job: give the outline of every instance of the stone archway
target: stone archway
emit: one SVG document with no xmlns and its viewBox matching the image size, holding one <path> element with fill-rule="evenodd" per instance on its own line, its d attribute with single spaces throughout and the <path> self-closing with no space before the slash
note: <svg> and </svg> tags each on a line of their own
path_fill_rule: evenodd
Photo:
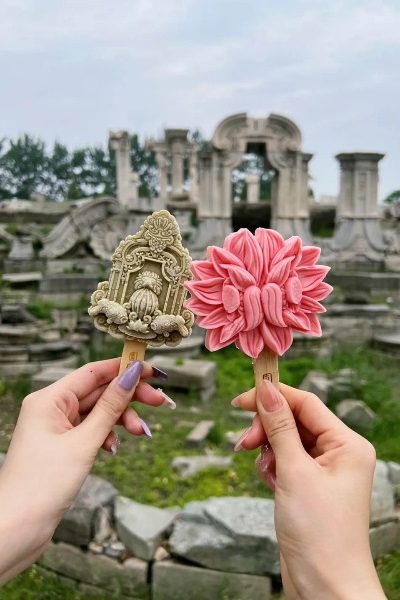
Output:
<svg viewBox="0 0 400 600">
<path fill-rule="evenodd" d="M 301 132 L 295 123 L 283 116 L 275 114 L 259 118 L 250 117 L 245 113 L 239 113 L 226 118 L 217 126 L 211 141 L 211 150 L 199 153 L 199 184 L 199 217 L 230 219 L 232 211 L 231 171 L 240 164 L 244 155 L 249 149 L 257 147 L 265 149 L 266 162 L 277 172 L 273 180 L 271 205 L 272 217 L 272 227 L 280 231 L 285 237 L 295 234 L 301 235 L 304 241 L 308 243 L 309 239 L 308 176 L 308 163 L 312 156 L 301 151 Z"/>
</svg>

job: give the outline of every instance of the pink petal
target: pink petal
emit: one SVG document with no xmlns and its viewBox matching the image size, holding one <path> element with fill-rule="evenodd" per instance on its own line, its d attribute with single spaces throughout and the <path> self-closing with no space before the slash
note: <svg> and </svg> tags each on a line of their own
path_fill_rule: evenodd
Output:
<svg viewBox="0 0 400 600">
<path fill-rule="evenodd" d="M 204 260 L 200 261 L 193 261 L 191 265 L 191 270 L 196 279 L 200 280 L 214 278 L 218 276 L 218 273 L 214 269 L 212 265 L 209 261 Z"/>
<path fill-rule="evenodd" d="M 210 311 L 210 309 L 209 304 L 195 298 L 192 297 L 185 302 L 185 307 L 187 308 L 197 315 L 202 316 L 208 315 Z"/>
<path fill-rule="evenodd" d="M 281 288 L 275 283 L 264 285 L 261 291 L 261 300 L 262 306 L 266 320 L 271 323 L 278 326 L 285 327 L 286 325 L 282 315 L 283 300 Z"/>
<path fill-rule="evenodd" d="M 330 267 L 322 265 L 313 266 L 299 267 L 296 270 L 304 291 L 312 290 L 315 287 L 322 281 L 330 269 Z"/>
<path fill-rule="evenodd" d="M 257 283 L 259 282 L 262 272 L 263 266 L 263 257 L 261 249 L 257 241 L 251 232 L 246 229 L 240 229 L 240 230 L 227 236 L 224 243 L 224 249 L 228 250 L 237 257 L 240 258 L 247 271 L 253 275 Z"/>
<path fill-rule="evenodd" d="M 301 266 L 312 266 L 316 264 L 319 259 L 322 250 L 318 247 L 310 246 L 304 246 L 302 249 L 302 257 L 300 263 Z"/>
<path fill-rule="evenodd" d="M 317 316 L 318 315 L 310 313 L 308 316 L 310 323 L 310 329 L 307 333 L 308 335 L 312 335 L 320 337 L 322 334 L 321 326 Z"/>
<path fill-rule="evenodd" d="M 240 294 L 236 287 L 225 283 L 222 290 L 222 301 L 225 309 L 227 313 L 232 313 L 236 311 L 240 305 Z"/>
<path fill-rule="evenodd" d="M 220 341 L 221 327 L 216 329 L 208 330 L 205 337 L 205 344 L 206 348 L 210 351 L 215 351 L 220 349 L 232 343 L 231 341 L 224 343 Z"/>
<path fill-rule="evenodd" d="M 235 286 L 241 290 L 243 290 L 248 287 L 256 284 L 254 277 L 244 269 L 239 267 L 235 266 L 226 265 L 227 271 L 232 282 Z"/>
<path fill-rule="evenodd" d="M 279 263 L 272 267 L 270 272 L 267 277 L 268 283 L 276 283 L 280 285 L 284 284 L 288 278 L 291 268 L 292 261 L 292 257 L 288 257 L 280 261 Z"/>
<path fill-rule="evenodd" d="M 283 247 L 284 243 L 284 238 L 277 231 L 269 229 L 261 228 L 257 228 L 255 232 L 255 237 L 259 244 L 263 254 L 264 266 L 268 267 L 271 260 L 279 250 Z"/>
<path fill-rule="evenodd" d="M 308 313 L 325 313 L 326 311 L 325 307 L 322 305 L 317 301 L 305 295 L 303 295 L 300 305 L 300 308 L 304 311 Z"/>
<path fill-rule="evenodd" d="M 226 312 L 221 306 L 209 312 L 209 314 L 204 316 L 198 317 L 197 322 L 198 325 L 206 329 L 214 329 L 218 327 L 222 327 L 226 322 Z"/>
<path fill-rule="evenodd" d="M 255 328 L 259 325 L 263 318 L 261 303 L 261 293 L 259 288 L 255 286 L 249 286 L 245 291 L 243 295 L 243 302 L 244 316 L 246 324 L 245 330 L 247 331 Z"/>
<path fill-rule="evenodd" d="M 240 333 L 239 335 L 238 346 L 243 352 L 252 358 L 257 358 L 260 353 L 264 347 L 264 341 L 262 336 L 258 328 L 249 331 Z"/>
<path fill-rule="evenodd" d="M 280 355 L 284 354 L 292 344 L 293 340 L 293 333 L 290 327 L 279 327 L 262 322 L 259 328 L 263 338 L 265 346 L 277 354 Z"/>
<path fill-rule="evenodd" d="M 244 321 L 243 317 L 240 317 L 235 320 L 231 322 L 226 323 L 223 327 L 221 333 L 220 339 L 221 343 L 226 343 L 224 342 L 232 343 L 236 337 L 239 332 L 243 329 L 244 325 Z"/>
<path fill-rule="evenodd" d="M 207 249 L 207 255 L 213 266 L 213 267 L 221 277 L 226 277 L 226 265 L 235 265 L 239 267 L 243 268 L 243 262 L 234 254 L 225 249 L 215 246 L 209 246 Z"/>
<path fill-rule="evenodd" d="M 284 318 L 287 326 L 292 327 L 302 332 L 308 332 L 310 328 L 310 322 L 307 314 L 306 316 L 302 311 L 293 312 L 288 309 L 284 311 Z"/>
<path fill-rule="evenodd" d="M 222 285 L 224 280 L 221 278 L 215 278 L 206 280 L 198 281 L 190 281 L 186 283 L 186 286 L 189 290 L 193 296 L 200 300 L 210 304 L 222 304 Z"/>
<path fill-rule="evenodd" d="M 329 284 L 325 282 L 321 282 L 315 287 L 307 293 L 308 296 L 312 296 L 314 299 L 319 301 L 323 300 L 333 291 L 333 287 Z"/>
<path fill-rule="evenodd" d="M 292 269 L 300 262 L 301 258 L 301 254 L 302 242 L 300 236 L 293 236 L 284 241 L 284 246 L 272 257 L 271 264 L 271 268 L 285 258 L 292 257 Z"/>
</svg>

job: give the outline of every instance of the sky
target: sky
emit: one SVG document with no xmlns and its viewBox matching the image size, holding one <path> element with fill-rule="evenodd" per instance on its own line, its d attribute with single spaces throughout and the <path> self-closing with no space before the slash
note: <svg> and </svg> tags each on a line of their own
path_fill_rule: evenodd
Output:
<svg viewBox="0 0 400 600">
<path fill-rule="evenodd" d="M 386 155 L 380 164 L 380 198 L 400 187 L 400 0 L 178 0 L 0 0 L 0 137 L 13 137 L 25 132 L 41 137 L 50 144 L 56 139 L 74 147 L 90 144 L 106 144 L 109 129 L 126 129 L 144 138 L 161 136 L 164 127 L 199 128 L 208 139 L 220 120 L 239 111 L 258 117 L 274 112 L 287 116 L 295 121 L 303 133 L 303 149 L 314 154 L 310 169 L 316 194 L 338 194 L 339 170 L 334 155 L 340 152 L 377 151 Z"/>
</svg>

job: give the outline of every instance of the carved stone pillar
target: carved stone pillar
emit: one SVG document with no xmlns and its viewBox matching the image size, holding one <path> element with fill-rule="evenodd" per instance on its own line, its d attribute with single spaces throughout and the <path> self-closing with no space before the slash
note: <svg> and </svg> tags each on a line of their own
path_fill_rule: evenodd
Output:
<svg viewBox="0 0 400 600">
<path fill-rule="evenodd" d="M 166 157 L 164 152 L 156 152 L 155 156 L 157 164 L 158 170 L 159 197 L 165 201 L 167 194 L 168 177 L 167 168 L 167 164 Z"/>
<path fill-rule="evenodd" d="M 260 202 L 260 175 L 254 174 L 248 174 L 245 178 L 246 183 L 247 187 L 247 204 L 253 204 Z"/>
<path fill-rule="evenodd" d="M 193 148 L 190 154 L 189 161 L 189 168 L 190 190 L 190 200 L 194 203 L 198 204 L 199 200 L 199 173 L 198 156 L 198 152 L 196 148 Z"/>
<path fill-rule="evenodd" d="M 131 190 L 132 181 L 131 176 L 132 172 L 130 160 L 130 141 L 128 131 L 112 131 L 109 136 L 111 147 L 116 151 L 117 194 L 117 198 L 122 207 L 129 209 L 133 209 L 137 208 L 137 196 L 134 191 Z"/>
<path fill-rule="evenodd" d="M 380 220 L 378 205 L 378 164 L 384 155 L 376 153 L 342 153 L 335 156 L 339 162 L 341 171 L 340 182 L 340 189 L 337 213 L 337 224 L 332 244 L 332 250 L 336 253 L 337 259 L 343 262 L 375 262 L 382 261 L 385 244 L 379 222 Z"/>
<path fill-rule="evenodd" d="M 212 152 L 208 150 L 199 152 L 199 202 L 198 213 L 199 217 L 209 217 L 213 215 L 212 208 L 213 191 L 212 182 Z"/>
<path fill-rule="evenodd" d="M 187 129 L 165 129 L 165 135 L 166 141 L 171 150 L 172 160 L 172 197 L 177 196 L 181 196 L 184 192 L 183 188 L 184 178 L 184 161 L 188 148 L 188 143 L 187 139 L 188 131 Z"/>
</svg>

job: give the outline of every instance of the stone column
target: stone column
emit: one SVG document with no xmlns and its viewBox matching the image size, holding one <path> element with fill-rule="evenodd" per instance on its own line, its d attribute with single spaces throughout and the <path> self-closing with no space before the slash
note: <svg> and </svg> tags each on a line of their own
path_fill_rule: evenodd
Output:
<svg viewBox="0 0 400 600">
<path fill-rule="evenodd" d="M 199 202 L 198 213 L 199 217 L 208 217 L 212 216 L 212 199 L 213 195 L 212 182 L 212 152 L 208 150 L 199 152 Z"/>
<path fill-rule="evenodd" d="M 166 141 L 171 150 L 172 158 L 172 197 L 183 195 L 183 185 L 184 159 L 186 154 L 188 143 L 187 139 L 188 131 L 187 129 L 165 129 L 165 135 Z"/>
<path fill-rule="evenodd" d="M 190 200 L 194 203 L 198 204 L 199 200 L 199 180 L 198 157 L 198 153 L 197 148 L 192 148 L 189 159 L 189 167 L 190 189 Z"/>
<path fill-rule="evenodd" d="M 130 178 L 131 173 L 130 152 L 130 143 L 128 131 L 111 131 L 109 137 L 111 147 L 115 150 L 116 154 L 117 193 L 117 198 L 122 207 L 129 208 L 135 208 L 135 206 L 130 206 L 132 199 L 130 196 L 130 187 L 131 183 Z"/>
<path fill-rule="evenodd" d="M 156 152 L 155 156 L 157 164 L 158 170 L 159 197 L 165 201 L 167 194 L 168 177 L 167 170 L 167 164 L 166 157 L 164 152 Z"/>
<path fill-rule="evenodd" d="M 336 157 L 340 165 L 340 189 L 337 212 L 337 224 L 332 242 L 332 248 L 336 253 L 337 259 L 343 262 L 357 263 L 380 262 L 383 258 L 385 245 L 379 222 L 380 220 L 378 205 L 378 163 L 383 158 L 384 154 L 356 152 L 358 153 L 340 153 Z"/>
<path fill-rule="evenodd" d="M 247 204 L 253 204 L 260 202 L 260 175 L 254 174 L 247 174 L 245 178 L 246 183 L 247 187 Z"/>
</svg>

